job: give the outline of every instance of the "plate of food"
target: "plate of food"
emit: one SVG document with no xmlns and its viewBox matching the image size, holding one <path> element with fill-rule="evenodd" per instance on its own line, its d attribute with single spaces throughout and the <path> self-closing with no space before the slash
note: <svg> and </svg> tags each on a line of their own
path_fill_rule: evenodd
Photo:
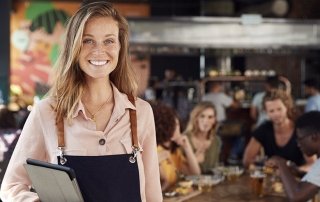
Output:
<svg viewBox="0 0 320 202">
<path fill-rule="evenodd" d="M 212 186 L 218 184 L 224 180 L 224 176 L 222 175 L 194 175 L 190 176 L 186 176 L 186 180 L 188 180 L 192 181 L 195 186 L 204 185 Z"/>
</svg>

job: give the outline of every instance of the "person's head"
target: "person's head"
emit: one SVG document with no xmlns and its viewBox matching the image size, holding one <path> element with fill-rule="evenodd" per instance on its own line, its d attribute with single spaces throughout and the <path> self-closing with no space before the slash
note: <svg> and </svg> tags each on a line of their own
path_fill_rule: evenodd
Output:
<svg viewBox="0 0 320 202">
<path fill-rule="evenodd" d="M 150 102 L 151 106 L 153 110 L 156 129 L 156 134 L 157 144 L 162 146 L 166 143 L 170 142 L 174 137 L 177 133 L 180 133 L 180 126 L 178 116 L 174 109 L 167 105 L 161 102 Z"/>
<path fill-rule="evenodd" d="M 168 81 L 172 81 L 175 80 L 176 75 L 176 71 L 175 70 L 171 68 L 167 68 L 166 70 L 165 68 L 164 75 L 164 80 Z"/>
<path fill-rule="evenodd" d="M 55 81 L 49 95 L 55 96 L 58 102 L 56 109 L 58 117 L 71 117 L 76 105 L 81 98 L 84 86 L 91 79 L 104 79 L 106 83 L 110 80 L 123 93 L 136 95 L 137 89 L 137 83 L 132 69 L 129 63 L 128 49 L 129 43 L 128 28 L 128 24 L 125 18 L 114 9 L 111 4 L 104 1 L 85 3 L 80 8 L 69 20 L 66 30 L 66 39 L 60 55 L 56 64 L 56 76 Z"/>
<path fill-rule="evenodd" d="M 285 91 L 281 90 L 277 89 L 279 90 L 273 90 L 266 92 L 265 97 L 264 95 L 263 103 L 264 109 L 266 112 L 271 121 L 275 124 L 280 124 L 287 120 L 288 118 L 292 120 L 294 119 L 294 106 L 292 97 L 285 92 Z"/>
<path fill-rule="evenodd" d="M 279 89 L 280 86 L 280 82 L 278 76 L 269 76 L 266 78 L 265 87 L 266 91 L 270 91 L 275 89 Z"/>
<path fill-rule="evenodd" d="M 297 136 L 297 138 L 298 144 L 301 149 L 306 155 L 311 156 L 315 154 L 320 155 L 320 112 L 318 111 L 312 111 L 304 114 L 299 117 L 296 122 Z"/>
<path fill-rule="evenodd" d="M 310 79 L 307 79 L 303 82 L 305 87 L 305 93 L 307 96 L 311 96 L 317 94 L 315 93 L 319 93 L 320 85 L 317 79 L 313 78 L 308 78 Z"/>
<path fill-rule="evenodd" d="M 214 105 L 210 102 L 199 102 L 193 109 L 190 114 L 189 120 L 187 125 L 186 132 L 192 134 L 203 133 L 207 133 L 207 138 L 208 138 L 215 133 L 215 127 L 217 122 L 216 119 L 216 111 Z"/>
<path fill-rule="evenodd" d="M 209 91 L 212 92 L 219 92 L 223 91 L 223 87 L 221 82 L 219 81 L 213 81 L 209 83 Z"/>
</svg>

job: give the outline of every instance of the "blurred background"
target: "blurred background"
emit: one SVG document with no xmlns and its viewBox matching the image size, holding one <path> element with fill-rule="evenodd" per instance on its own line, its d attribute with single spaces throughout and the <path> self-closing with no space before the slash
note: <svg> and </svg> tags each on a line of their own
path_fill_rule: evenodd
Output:
<svg viewBox="0 0 320 202">
<path fill-rule="evenodd" d="M 264 76 L 276 74 L 285 76 L 292 82 L 294 87 L 292 93 L 296 99 L 303 98 L 304 94 L 301 83 L 307 76 L 319 76 L 319 53 L 320 43 L 319 12 L 320 2 L 316 0 L 201 0 L 197 1 L 189 0 L 128 0 L 129 1 L 112 1 L 121 12 L 129 19 L 131 31 L 131 50 L 133 66 L 139 71 L 140 81 L 140 95 L 145 96 L 154 96 L 161 99 L 163 85 L 156 84 L 165 80 L 165 70 L 173 70 L 175 82 L 166 87 L 179 88 L 191 100 L 196 101 L 205 88 L 197 83 L 209 79 L 217 79 L 226 81 L 227 91 L 232 94 L 240 89 L 244 90 L 244 100 L 250 99 L 255 92 L 262 90 L 261 80 Z M 54 63 L 57 57 L 63 35 L 65 24 L 69 17 L 80 5 L 82 1 L 70 0 L 1 0 L 1 18 L 2 31 L 0 37 L 1 44 L 0 63 L 0 75 L 1 103 L 10 103 L 10 95 L 21 94 L 24 101 L 31 105 L 34 100 L 44 95 L 50 85 L 50 74 Z M 147 87 L 157 87 L 155 93 L 144 95 Z"/>
<path fill-rule="evenodd" d="M 287 78 L 291 84 L 291 93 L 299 110 L 304 111 L 307 96 L 304 81 L 309 78 L 320 80 L 320 0 L 165 0 L 119 0 L 111 1 L 119 11 L 128 18 L 131 33 L 130 44 L 131 61 L 139 82 L 139 97 L 148 100 L 160 100 L 174 107 L 180 116 L 183 130 L 191 110 L 209 90 L 211 84 L 217 82 L 223 86 L 222 91 L 234 99 L 239 106 L 226 109 L 226 120 L 217 133 L 223 137 L 244 136 L 248 140 L 255 121 L 250 115 L 250 105 L 255 94 L 264 90 L 267 77 L 278 76 Z M 0 34 L 0 106 L 9 110 L 10 114 L 2 113 L 1 118 L 2 128 L 22 128 L 33 104 L 44 96 L 50 87 L 53 67 L 58 55 L 63 39 L 66 23 L 71 15 L 78 9 L 83 1 L 77 0 L 0 0 L 0 19 L 2 28 Z M 20 131 L 13 133 L 6 131 L 4 138 L 0 143 L 0 150 L 10 156 Z M 221 160 L 227 160 L 230 146 L 224 144 Z M 0 167 L 3 171 L 7 164 L 5 156 L 0 156 Z"/>
</svg>

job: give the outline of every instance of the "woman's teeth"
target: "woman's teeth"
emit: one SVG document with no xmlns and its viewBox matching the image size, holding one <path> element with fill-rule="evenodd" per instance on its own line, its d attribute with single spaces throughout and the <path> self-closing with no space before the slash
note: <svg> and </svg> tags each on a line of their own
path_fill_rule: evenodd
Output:
<svg viewBox="0 0 320 202">
<path fill-rule="evenodd" d="M 93 60 L 89 60 L 89 63 L 97 66 L 101 66 L 106 64 L 107 62 L 107 60 L 101 61 L 102 60 L 97 61 Z"/>
</svg>

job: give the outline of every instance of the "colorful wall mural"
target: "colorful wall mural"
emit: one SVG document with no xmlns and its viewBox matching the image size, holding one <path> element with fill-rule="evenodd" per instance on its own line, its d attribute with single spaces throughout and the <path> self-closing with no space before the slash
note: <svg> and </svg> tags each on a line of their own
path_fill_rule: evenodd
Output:
<svg viewBox="0 0 320 202">
<path fill-rule="evenodd" d="M 65 26 L 68 19 L 80 6 L 80 1 L 78 2 L 30 1 L 15 3 L 11 18 L 11 59 L 10 78 L 11 88 L 25 96 L 30 96 L 31 98 L 35 95 L 41 96 L 46 93 L 50 85 L 50 75 L 52 75 L 53 66 L 56 61 L 59 51 L 63 41 Z M 146 17 L 150 15 L 150 7 L 146 4 L 134 4 L 118 3 L 114 5 L 124 16 Z M 137 69 L 138 78 L 145 77 L 141 72 L 140 63 L 133 60 L 133 68 Z M 146 85 L 139 82 L 142 92 Z M 149 69 L 148 64 L 146 69 Z"/>
<path fill-rule="evenodd" d="M 36 94 L 44 94 L 50 82 L 50 76 L 54 64 L 57 58 L 65 29 L 66 22 L 71 15 L 77 10 L 80 5 L 79 3 L 46 2 L 34 2 L 22 2 L 15 5 L 15 10 L 12 14 L 11 19 L 11 72 L 10 80 L 12 85 L 20 87 L 24 95 L 28 95 L 32 96 Z"/>
</svg>

